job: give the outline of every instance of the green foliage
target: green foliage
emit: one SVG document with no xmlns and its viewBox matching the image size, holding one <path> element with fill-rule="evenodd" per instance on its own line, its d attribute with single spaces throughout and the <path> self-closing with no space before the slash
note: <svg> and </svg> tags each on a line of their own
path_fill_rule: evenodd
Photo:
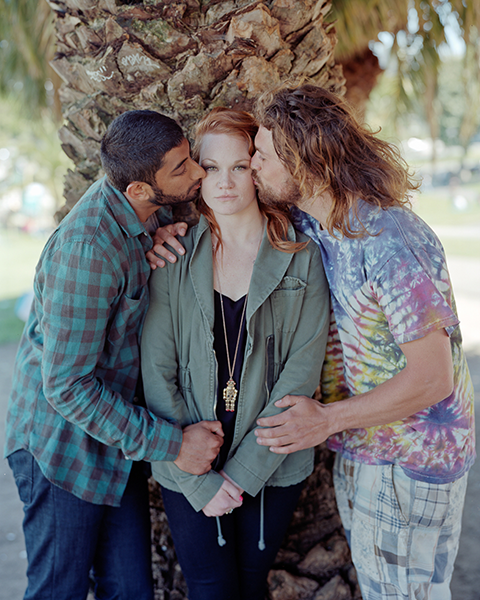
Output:
<svg viewBox="0 0 480 600">
<path fill-rule="evenodd" d="M 372 40 L 377 39 L 378 32 L 385 31 L 396 31 L 406 24 L 408 17 L 408 0 L 393 1 L 389 0 L 333 0 L 332 9 L 327 18 L 334 20 L 337 36 L 337 45 L 335 54 L 338 60 L 343 61 L 357 54 L 362 53 Z"/>
<path fill-rule="evenodd" d="M 41 183 L 48 188 L 56 202 L 58 207 L 63 203 L 63 178 L 68 168 L 73 167 L 73 163 L 62 150 L 58 137 L 57 126 L 48 112 L 34 118 L 26 119 L 21 105 L 15 102 L 11 99 L 0 99 L 0 148 L 8 149 L 10 156 L 5 167 L 6 171 L 0 181 L 0 195 L 16 187 L 22 188 L 33 182 Z"/>
<path fill-rule="evenodd" d="M 480 90 L 480 81 L 476 78 L 471 79 L 466 76 L 463 57 L 452 57 L 442 61 L 438 68 L 438 89 L 436 101 L 438 105 L 437 122 L 437 137 L 447 145 L 465 145 L 460 135 L 461 127 L 470 128 L 466 136 L 467 141 L 466 146 L 478 129 Z M 425 114 L 428 108 L 415 101 L 413 86 L 401 79 L 395 69 L 389 68 L 384 73 L 370 96 L 366 117 L 367 121 L 373 129 L 383 128 L 381 134 L 385 139 L 397 140 L 412 137 L 426 138 L 431 137 L 431 130 L 427 122 Z M 465 91 L 465 84 L 477 91 L 477 95 L 471 93 L 471 103 L 467 103 L 468 97 Z M 476 99 L 477 106 L 471 106 Z"/>
<path fill-rule="evenodd" d="M 0 0 L 0 94 L 4 97 L 10 97 L 21 104 L 28 115 L 36 116 L 46 108 L 55 112 L 55 86 L 53 82 L 57 77 L 49 65 L 54 52 L 54 35 L 53 14 L 46 0 Z"/>
<path fill-rule="evenodd" d="M 418 121 L 418 116 L 428 124 L 428 130 L 422 134 L 433 139 L 440 138 L 448 144 L 461 144 L 466 151 L 472 138 L 478 130 L 480 118 L 480 3 L 473 0 L 412 0 L 409 4 L 408 18 L 398 30 L 392 27 L 378 36 L 383 42 L 372 43 L 372 48 L 384 58 L 389 53 L 388 66 L 379 86 L 371 95 L 371 102 L 376 108 L 380 107 L 387 130 L 386 136 L 400 135 L 408 119 Z M 462 39 L 466 42 L 464 55 L 452 53 L 446 43 L 453 34 L 459 44 Z M 371 110 L 370 117 L 376 125 L 382 117 Z M 380 97 L 383 92 L 389 95 L 382 102 Z M 434 152 L 431 160 L 437 159 Z"/>
<path fill-rule="evenodd" d="M 471 93 L 466 94 L 465 86 L 476 88 L 478 96 L 480 93 L 478 78 L 472 81 L 465 81 L 464 58 L 451 58 L 442 65 L 439 74 L 439 100 L 442 107 L 442 112 L 440 116 L 440 138 L 448 145 L 464 145 L 460 133 L 462 127 L 465 132 L 465 140 L 469 139 L 475 133 L 478 121 L 476 112 L 467 116 L 472 111 L 471 104 Z M 467 134 L 467 122 L 472 129 Z"/>
</svg>

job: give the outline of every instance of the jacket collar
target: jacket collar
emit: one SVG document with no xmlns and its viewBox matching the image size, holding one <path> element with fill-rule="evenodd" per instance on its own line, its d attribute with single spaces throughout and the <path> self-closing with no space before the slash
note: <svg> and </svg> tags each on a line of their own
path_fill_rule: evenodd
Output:
<svg viewBox="0 0 480 600">
<path fill-rule="evenodd" d="M 293 254 L 277 251 L 270 244 L 265 227 L 263 237 L 254 267 L 250 284 L 246 316 L 248 323 L 253 315 L 278 285 L 284 276 L 293 258 Z M 189 267 L 196 298 L 209 323 L 213 328 L 214 317 L 213 284 L 212 243 L 211 235 L 207 220 L 202 214 L 193 236 L 193 249 L 190 261 Z M 289 224 L 288 236 L 291 241 L 296 241 L 296 234 L 293 226 Z"/>
</svg>

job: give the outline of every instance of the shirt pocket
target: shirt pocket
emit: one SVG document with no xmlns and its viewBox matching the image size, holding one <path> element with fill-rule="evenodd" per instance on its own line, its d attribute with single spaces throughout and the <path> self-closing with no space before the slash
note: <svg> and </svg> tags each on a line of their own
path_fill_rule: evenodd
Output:
<svg viewBox="0 0 480 600">
<path fill-rule="evenodd" d="M 285 332 L 294 332 L 297 328 L 307 284 L 298 277 L 289 276 L 285 276 L 272 294 L 272 302 L 275 325 L 275 329 Z"/>
</svg>

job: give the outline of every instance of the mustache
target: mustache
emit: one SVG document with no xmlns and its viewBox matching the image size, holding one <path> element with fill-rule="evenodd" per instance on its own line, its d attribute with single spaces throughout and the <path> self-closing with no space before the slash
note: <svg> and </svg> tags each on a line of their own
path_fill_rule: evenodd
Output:
<svg viewBox="0 0 480 600">
<path fill-rule="evenodd" d="M 201 185 L 202 179 L 198 179 L 189 189 L 188 194 L 193 191 L 196 187 L 196 186 Z"/>
</svg>

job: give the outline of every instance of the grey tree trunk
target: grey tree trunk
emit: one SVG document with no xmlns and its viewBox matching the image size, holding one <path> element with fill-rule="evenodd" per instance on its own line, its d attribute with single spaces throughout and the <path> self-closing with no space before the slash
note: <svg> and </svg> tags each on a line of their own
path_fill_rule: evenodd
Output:
<svg viewBox="0 0 480 600">
<path fill-rule="evenodd" d="M 332 59 L 336 38 L 334 27 L 323 22 L 331 7 L 330 0 L 273 0 L 269 1 L 233 0 L 134 1 L 130 0 L 48 0 L 56 19 L 57 53 L 51 64 L 64 81 L 60 91 L 64 123 L 59 133 L 64 151 L 75 162 L 75 169 L 68 172 L 65 184 L 66 204 L 56 217 L 60 220 L 93 182 L 102 175 L 99 155 L 100 141 L 109 123 L 125 110 L 144 108 L 156 110 L 173 117 L 189 132 L 193 124 L 210 108 L 222 105 L 250 110 L 256 97 L 269 86 L 291 76 L 307 76 L 319 84 L 340 93 L 346 92 L 342 70 Z M 274 600 L 341 600 L 360 597 L 334 498 L 331 474 L 332 456 L 323 445 L 318 449 L 315 472 L 308 480 L 285 540 L 269 578 L 269 595 Z M 186 598 L 186 588 L 175 554 L 158 486 L 151 481 L 153 563 L 157 600 Z M 195 219 L 190 208 L 187 214 L 176 212 L 176 219 Z"/>
</svg>

